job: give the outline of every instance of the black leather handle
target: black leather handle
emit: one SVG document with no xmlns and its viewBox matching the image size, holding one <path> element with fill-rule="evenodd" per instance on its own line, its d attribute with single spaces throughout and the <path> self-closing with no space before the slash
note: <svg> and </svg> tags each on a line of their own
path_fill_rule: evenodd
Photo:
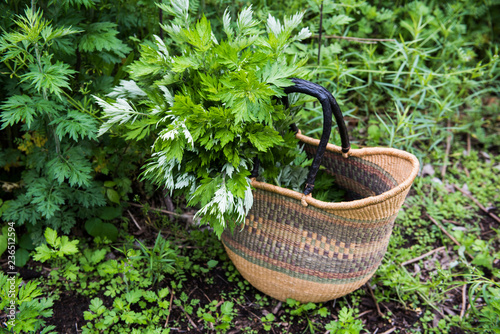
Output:
<svg viewBox="0 0 500 334">
<path fill-rule="evenodd" d="M 284 88 L 285 94 L 294 93 L 303 93 L 317 98 L 322 105 L 323 113 L 323 130 L 319 145 L 308 174 L 306 181 L 306 185 L 303 193 L 308 196 L 313 190 L 317 173 L 320 167 L 321 161 L 325 152 L 331 132 L 332 122 L 332 113 L 335 118 L 340 133 L 342 152 L 347 153 L 350 149 L 349 139 L 346 126 L 340 108 L 331 93 L 323 87 L 319 85 L 303 79 L 292 78 L 294 85 Z M 258 177 L 259 162 L 258 159 L 255 159 L 251 177 Z M 295 124 L 292 124 L 292 130 L 298 133 L 298 129 Z M 288 106 L 288 99 L 286 98 L 282 100 L 287 108 Z"/>
<path fill-rule="evenodd" d="M 321 161 L 325 152 L 331 132 L 332 122 L 332 112 L 338 126 L 341 142 L 342 152 L 347 153 L 350 149 L 349 139 L 346 126 L 340 108 L 335 99 L 329 91 L 323 87 L 319 85 L 306 80 L 293 78 L 294 86 L 286 87 L 284 90 L 286 94 L 293 93 L 303 93 L 317 98 L 320 103 L 321 103 L 323 111 L 323 130 L 319 145 L 308 174 L 306 181 L 306 185 L 304 190 L 304 194 L 307 195 L 312 192 L 317 173 L 320 167 Z"/>
</svg>

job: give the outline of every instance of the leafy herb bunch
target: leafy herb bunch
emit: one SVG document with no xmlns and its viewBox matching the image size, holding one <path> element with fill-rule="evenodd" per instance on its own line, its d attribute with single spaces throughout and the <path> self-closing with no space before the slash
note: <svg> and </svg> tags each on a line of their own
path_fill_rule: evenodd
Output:
<svg viewBox="0 0 500 334">
<path fill-rule="evenodd" d="M 309 28 L 304 28 L 297 34 L 291 34 L 301 22 L 302 14 L 294 15 L 281 21 L 270 15 L 267 20 L 266 28 L 254 19 L 251 6 L 242 10 L 236 21 L 232 22 L 228 10 L 223 16 L 223 37 L 217 38 L 205 16 L 192 25 L 188 1 L 177 0 L 160 7 L 174 17 L 170 25 L 161 27 L 168 33 L 169 44 L 157 37 L 155 43 L 143 44 L 141 58 L 129 66 L 128 71 L 132 80 L 124 82 L 109 95 L 116 98 L 111 102 L 95 97 L 105 113 L 106 120 L 99 133 L 104 133 L 116 124 L 125 124 L 119 131 L 128 139 L 141 140 L 151 135 L 155 137 L 151 161 L 145 166 L 144 177 L 172 191 L 180 190 L 187 196 L 189 205 L 202 205 L 199 213 L 202 223 L 209 223 L 219 236 L 226 227 L 232 228 L 243 221 L 253 202 L 249 177 L 254 158 L 258 157 L 269 174 L 276 173 L 275 161 L 291 161 L 296 151 L 295 135 L 287 130 L 293 120 L 277 98 L 284 96 L 283 88 L 292 85 L 291 77 L 301 76 L 301 67 L 305 62 L 285 52 L 291 43 L 310 37 Z"/>
</svg>

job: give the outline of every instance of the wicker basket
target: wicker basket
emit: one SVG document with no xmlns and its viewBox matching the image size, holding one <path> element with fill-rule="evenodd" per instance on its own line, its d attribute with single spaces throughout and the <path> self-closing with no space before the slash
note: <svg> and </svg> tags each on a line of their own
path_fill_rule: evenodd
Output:
<svg viewBox="0 0 500 334">
<path fill-rule="evenodd" d="M 321 87 L 301 80 L 294 80 L 296 85 L 286 92 L 303 92 L 318 97 L 323 106 L 326 124 L 321 141 L 297 133 L 297 137 L 305 146 L 306 153 L 315 156 L 307 182 L 306 190 L 302 193 L 265 183 L 252 180 L 254 203 L 247 217 L 243 228 L 224 232 L 222 236 L 223 243 L 229 256 L 240 273 L 256 288 L 268 295 L 282 301 L 290 298 L 303 302 L 321 302 L 337 298 L 356 290 L 371 278 L 385 254 L 395 219 L 419 170 L 419 163 L 415 156 L 400 150 L 388 148 L 374 148 L 350 149 L 346 130 L 339 108 L 332 96 Z M 335 179 L 337 184 L 346 190 L 352 201 L 333 203 L 316 200 L 310 194 L 320 162 Z M 342 139 L 342 148 L 331 144 L 321 145 L 329 138 L 331 126 L 327 120 L 332 118 L 327 109 L 333 109 Z"/>
</svg>

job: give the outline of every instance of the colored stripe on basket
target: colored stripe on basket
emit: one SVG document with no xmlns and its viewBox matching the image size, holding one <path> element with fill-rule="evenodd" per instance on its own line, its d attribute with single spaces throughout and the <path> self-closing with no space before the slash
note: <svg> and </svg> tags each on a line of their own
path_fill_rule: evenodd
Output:
<svg viewBox="0 0 500 334">
<path fill-rule="evenodd" d="M 307 209 L 303 208 L 289 215 L 293 220 L 297 220 L 296 215 L 301 213 L 307 216 L 314 215 L 315 219 L 322 220 L 329 224 L 333 220 L 337 224 L 353 228 L 372 228 L 386 225 L 389 221 L 397 216 L 397 212 L 388 212 L 386 217 L 367 217 L 363 219 L 361 216 L 356 219 L 341 216 L 313 206 L 308 206 Z M 280 194 L 258 189 L 253 190 L 254 206 L 259 205 L 259 202 L 262 201 L 262 208 L 259 208 L 260 212 L 269 212 L 268 215 L 278 215 L 278 213 L 285 209 L 283 205 L 287 207 L 293 206 L 300 203 L 300 201 Z M 291 205 L 287 205 L 288 202 Z"/>
<path fill-rule="evenodd" d="M 245 248 L 230 239 L 223 236 L 224 245 L 234 253 L 244 259 L 252 263 L 270 270 L 285 274 L 291 277 L 303 280 L 317 283 L 334 284 L 343 284 L 355 282 L 363 279 L 374 274 L 380 262 L 372 262 L 362 270 L 355 272 L 340 273 L 336 272 L 338 268 L 334 267 L 331 268 L 331 272 L 324 272 L 315 269 L 313 265 L 306 267 L 302 265 L 296 265 L 276 260 Z M 343 267 L 351 265 L 346 263 Z M 384 250 L 382 254 L 383 257 Z"/>
<path fill-rule="evenodd" d="M 286 301 L 288 297 L 304 303 L 311 302 L 322 302 L 340 297 L 360 287 L 370 279 L 371 275 L 367 275 L 363 279 L 349 283 L 318 283 L 291 277 L 288 275 L 259 266 L 250 262 L 235 254 L 227 247 L 225 247 L 227 253 L 244 278 L 251 282 L 253 286 L 268 295 L 282 301 Z"/>
<path fill-rule="evenodd" d="M 372 250 L 377 248 L 379 243 L 387 243 L 390 236 L 393 224 L 389 224 L 380 229 L 380 234 L 376 237 L 370 234 L 370 239 L 364 238 L 368 242 L 361 242 L 362 237 L 352 239 L 345 238 L 343 242 L 340 238 L 333 238 L 330 230 L 326 235 L 311 231 L 296 223 L 295 227 L 293 221 L 291 224 L 268 221 L 261 218 L 255 219 L 253 215 L 250 215 L 250 219 L 246 219 L 246 225 L 244 229 L 235 233 L 236 239 L 243 239 L 247 237 L 244 233 L 249 234 L 255 234 L 256 237 L 263 236 L 272 240 L 278 241 L 286 245 L 290 245 L 322 256 L 324 255 L 330 258 L 341 258 L 340 254 L 356 256 L 370 253 Z M 342 237 L 344 233 L 338 235 Z M 367 231 L 358 231 L 362 233 Z"/>
</svg>

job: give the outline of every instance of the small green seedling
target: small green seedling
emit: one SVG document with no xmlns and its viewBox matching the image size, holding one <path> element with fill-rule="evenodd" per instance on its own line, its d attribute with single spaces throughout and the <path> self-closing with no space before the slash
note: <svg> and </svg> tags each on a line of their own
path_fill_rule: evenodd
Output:
<svg viewBox="0 0 500 334">
<path fill-rule="evenodd" d="M 37 261 L 44 262 L 53 259 L 57 259 L 62 258 L 68 255 L 74 254 L 78 252 L 78 248 L 77 246 L 79 242 L 78 240 L 69 241 L 69 238 L 66 236 L 59 237 L 56 231 L 52 230 L 51 228 L 47 228 L 44 234 L 47 243 L 37 247 L 35 250 L 36 252 L 33 258 Z"/>
</svg>

